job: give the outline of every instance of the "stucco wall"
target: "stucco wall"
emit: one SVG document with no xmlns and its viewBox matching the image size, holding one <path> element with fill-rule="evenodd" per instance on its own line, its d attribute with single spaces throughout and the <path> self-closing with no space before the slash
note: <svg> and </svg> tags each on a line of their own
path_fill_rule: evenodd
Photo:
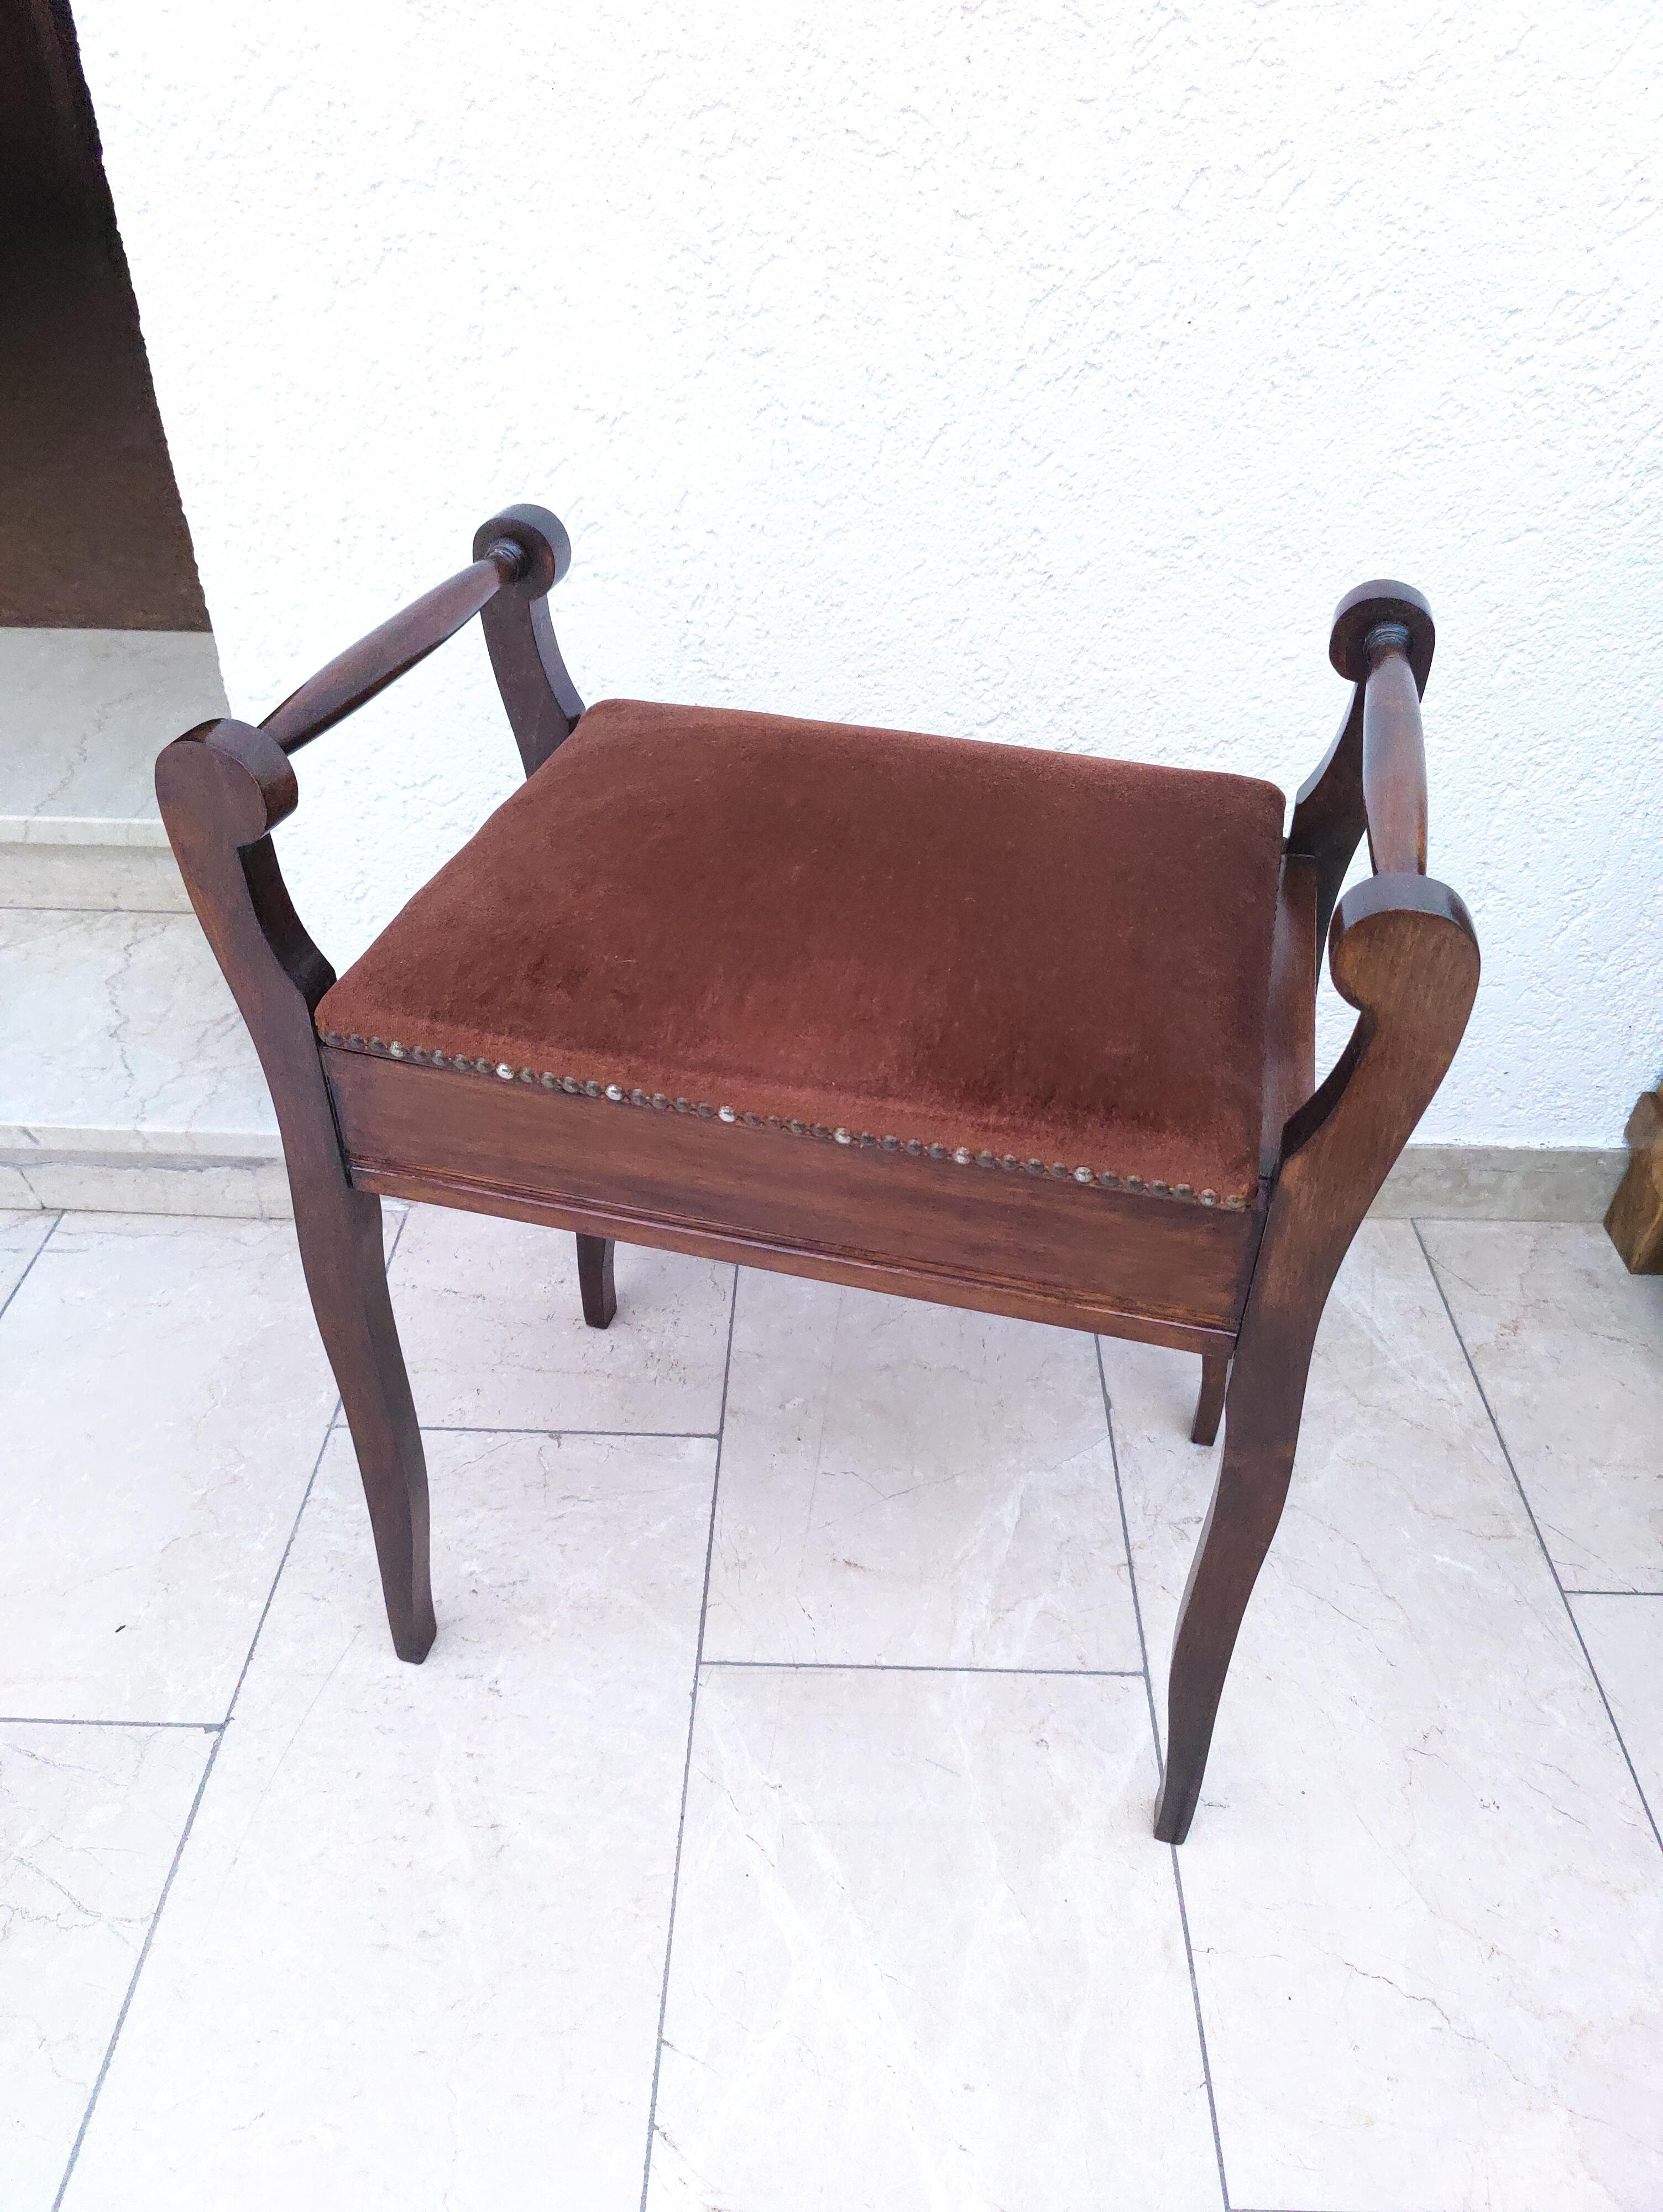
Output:
<svg viewBox="0 0 1663 2212">
<path fill-rule="evenodd" d="M 1354 581 L 1395 574 L 1429 592 L 1441 629 L 1428 711 L 1434 869 L 1468 896 L 1484 945 L 1485 981 L 1465 1052 L 1421 1134 L 1445 1143 L 1612 1144 L 1635 1092 L 1663 1073 L 1663 595 L 1658 577 L 1660 246 L 1654 185 L 1663 15 L 1652 0 L 1565 6 L 1004 4 L 786 6 L 482 0 L 76 0 L 76 13 L 159 393 L 234 711 L 258 716 L 320 659 L 465 558 L 475 521 L 516 495 L 555 506 L 577 548 L 555 621 L 581 690 L 702 699 L 1251 771 L 1294 788 L 1326 745 L 1344 697 L 1324 654 L 1331 605 Z M 338 961 L 512 786 L 513 761 L 476 632 L 304 759 L 301 811 L 282 840 L 302 912 Z"/>
</svg>

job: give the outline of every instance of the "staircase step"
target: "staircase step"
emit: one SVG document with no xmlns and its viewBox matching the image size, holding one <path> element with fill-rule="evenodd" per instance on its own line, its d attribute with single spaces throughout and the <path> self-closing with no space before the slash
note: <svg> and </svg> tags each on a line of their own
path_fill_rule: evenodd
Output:
<svg viewBox="0 0 1663 2212">
<path fill-rule="evenodd" d="M 161 746 L 186 728 L 228 712 L 214 638 L 209 632 L 0 628 L 0 815 L 109 819 L 155 818 L 153 763 Z"/>
<path fill-rule="evenodd" d="M 195 917 L 190 913 L 12 908 L 0 910 L 0 962 L 6 977 L 0 1000 L 0 1206 L 274 1214 L 289 1210 L 274 1115 L 253 1048 Z"/>
<path fill-rule="evenodd" d="M 108 819 L 26 816 L 0 817 L 0 907 L 162 913 L 190 912 L 189 900 L 160 822 L 155 819 Z"/>
</svg>

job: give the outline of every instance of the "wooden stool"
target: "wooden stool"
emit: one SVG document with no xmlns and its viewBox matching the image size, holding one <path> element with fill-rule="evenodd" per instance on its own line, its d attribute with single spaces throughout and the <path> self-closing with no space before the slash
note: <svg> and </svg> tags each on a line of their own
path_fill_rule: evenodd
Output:
<svg viewBox="0 0 1663 2212">
<path fill-rule="evenodd" d="M 279 1117 L 307 1284 L 359 1456 L 396 1650 L 419 1662 L 433 1643 L 425 1459 L 384 1276 L 379 1197 L 391 1194 L 574 1231 L 586 1319 L 611 1322 L 614 1238 L 1188 1350 L 1204 1362 L 1194 1440 L 1227 1430 L 1217 1487 L 1176 1629 L 1157 1836 L 1177 1843 L 1188 1831 L 1236 1631 L 1288 1491 L 1314 1334 L 1340 1260 L 1457 1049 L 1478 981 L 1477 939 L 1460 897 L 1425 875 L 1426 796 L 1419 705 L 1435 644 L 1427 602 L 1395 582 L 1363 585 L 1336 611 L 1330 658 L 1353 690 L 1338 735 L 1284 830 L 1281 793 L 1249 779 L 777 717 L 614 700 L 586 710 L 561 660 L 546 603 L 571 554 L 554 515 L 517 506 L 479 531 L 474 563 L 331 664 L 258 726 L 222 720 L 170 744 L 156 766 L 160 806 L 191 899 L 255 1041 Z M 477 613 L 528 779 L 338 982 L 289 903 L 269 833 L 298 803 L 291 756 L 434 649 Z M 1359 1018 L 1337 1066 L 1315 1085 L 1313 1007 L 1325 932 L 1336 985 Z M 1365 828 L 1376 873 L 1338 897 Z"/>
</svg>

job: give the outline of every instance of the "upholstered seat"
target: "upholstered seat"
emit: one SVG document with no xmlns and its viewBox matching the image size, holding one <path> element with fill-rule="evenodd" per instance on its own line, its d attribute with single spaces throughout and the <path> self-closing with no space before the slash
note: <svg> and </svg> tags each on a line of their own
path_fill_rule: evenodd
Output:
<svg viewBox="0 0 1663 2212">
<path fill-rule="evenodd" d="M 752 714 L 610 699 L 585 712 L 573 734 L 402 912 L 316 1009 L 326 1040 L 438 1065 L 487 1063 L 539 1083 L 593 1085 L 735 1120 L 777 1118 L 841 1138 L 1010 1163 L 1241 1207 L 1258 1182 L 1271 946 L 1282 853 L 1283 796 L 1269 783 L 1228 775 Z"/>
</svg>

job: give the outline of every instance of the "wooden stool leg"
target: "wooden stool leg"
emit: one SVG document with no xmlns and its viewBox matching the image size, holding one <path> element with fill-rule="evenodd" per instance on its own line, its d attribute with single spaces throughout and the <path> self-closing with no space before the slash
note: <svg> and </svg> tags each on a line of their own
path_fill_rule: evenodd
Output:
<svg viewBox="0 0 1663 2212">
<path fill-rule="evenodd" d="M 1181 1844 L 1187 1833 L 1200 1792 L 1217 1708 L 1241 1620 L 1284 1509 L 1294 1461 L 1310 1351 L 1308 1339 L 1302 1345 L 1265 1346 L 1270 1358 L 1237 1356 L 1229 1383 L 1224 1448 L 1216 1486 L 1180 1608 L 1170 1667 L 1165 1771 L 1155 1821 L 1155 1835 L 1165 1843 Z"/>
<path fill-rule="evenodd" d="M 379 1198 L 349 1188 L 324 1186 L 296 1198 L 296 1230 L 316 1322 L 339 1388 L 366 1494 L 394 1649 L 400 1659 L 416 1663 L 427 1656 L 436 1632 L 429 1577 L 428 1492 L 423 1448 L 386 1285 Z"/>
<path fill-rule="evenodd" d="M 1192 1443 L 1209 1447 L 1215 1442 L 1225 1398 L 1229 1364 L 1228 1357 L 1204 1355 L 1202 1381 L 1192 1431 Z"/>
<path fill-rule="evenodd" d="M 605 1329 L 615 1317 L 616 1308 L 614 1271 L 614 1240 L 578 1233 L 576 1238 L 581 1301 L 585 1320 L 591 1328 Z"/>
</svg>

